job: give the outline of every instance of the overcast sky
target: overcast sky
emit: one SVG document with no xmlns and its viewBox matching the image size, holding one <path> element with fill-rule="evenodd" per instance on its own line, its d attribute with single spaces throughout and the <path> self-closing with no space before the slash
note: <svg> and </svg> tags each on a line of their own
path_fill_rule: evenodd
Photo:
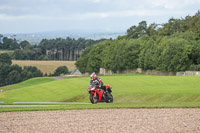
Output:
<svg viewBox="0 0 200 133">
<path fill-rule="evenodd" d="M 105 32 L 125 32 L 130 26 L 137 25 L 141 21 L 145 20 L 149 24 L 154 22 L 158 24 L 165 23 L 167 22 L 169 18 L 179 18 L 184 17 L 188 15 L 194 15 L 200 8 L 200 0 L 0 0 L 0 34 L 11 33 L 31 33 L 35 32 L 58 31 L 76 31 Z"/>
</svg>

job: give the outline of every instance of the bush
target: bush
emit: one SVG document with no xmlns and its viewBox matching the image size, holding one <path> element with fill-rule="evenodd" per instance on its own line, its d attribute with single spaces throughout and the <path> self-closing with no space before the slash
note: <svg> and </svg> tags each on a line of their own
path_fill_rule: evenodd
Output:
<svg viewBox="0 0 200 133">
<path fill-rule="evenodd" d="M 48 56 L 42 55 L 39 57 L 39 60 L 49 60 Z"/>
<path fill-rule="evenodd" d="M 43 75 L 43 74 L 37 67 L 33 66 L 25 66 L 24 69 L 25 70 L 32 73 L 32 77 L 42 77 Z"/>
<path fill-rule="evenodd" d="M 69 72 L 67 67 L 65 66 L 59 66 L 55 71 L 53 75 L 56 76 L 58 76 L 62 74 L 67 74 Z"/>
<path fill-rule="evenodd" d="M 20 66 L 19 66 L 15 64 L 16 65 L 3 64 L 0 68 L 0 86 L 3 86 L 12 84 L 20 82 L 34 77 L 42 77 L 43 75 L 43 73 L 34 66 L 25 66 L 23 70 Z"/>
</svg>

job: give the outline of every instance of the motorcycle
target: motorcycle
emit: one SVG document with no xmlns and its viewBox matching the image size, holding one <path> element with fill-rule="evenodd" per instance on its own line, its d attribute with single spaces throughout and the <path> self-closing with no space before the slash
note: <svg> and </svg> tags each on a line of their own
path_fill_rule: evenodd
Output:
<svg viewBox="0 0 200 133">
<path fill-rule="evenodd" d="M 101 102 L 112 103 L 113 101 L 113 97 L 111 93 L 112 91 L 110 86 L 109 84 L 102 87 L 105 87 L 105 91 L 106 90 L 105 92 L 103 88 L 98 86 L 99 85 L 90 85 L 88 88 L 88 92 L 90 95 L 89 97 L 92 104 L 97 104 L 95 103 Z"/>
</svg>

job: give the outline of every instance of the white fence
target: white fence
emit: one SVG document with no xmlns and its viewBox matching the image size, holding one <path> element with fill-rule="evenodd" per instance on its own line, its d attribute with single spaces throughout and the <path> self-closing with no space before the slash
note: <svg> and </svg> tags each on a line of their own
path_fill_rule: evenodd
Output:
<svg viewBox="0 0 200 133">
<path fill-rule="evenodd" d="M 176 76 L 200 76 L 200 71 L 188 71 L 184 72 L 178 72 L 177 71 Z"/>
<path fill-rule="evenodd" d="M 107 70 L 103 68 L 100 68 L 100 70 L 99 74 L 107 75 L 118 74 L 124 74 L 133 73 L 137 73 L 149 75 L 153 75 L 168 76 L 176 76 L 176 73 L 170 72 L 163 72 L 155 70 L 143 70 L 140 68 L 138 68 L 134 70 L 130 70 L 118 71 L 115 73 L 114 74 L 111 70 Z"/>
</svg>

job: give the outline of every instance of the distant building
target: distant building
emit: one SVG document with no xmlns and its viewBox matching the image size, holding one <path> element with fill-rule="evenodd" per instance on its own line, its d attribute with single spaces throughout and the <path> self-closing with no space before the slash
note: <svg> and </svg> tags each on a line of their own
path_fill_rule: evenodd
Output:
<svg viewBox="0 0 200 133">
<path fill-rule="evenodd" d="M 82 73 L 76 68 L 69 74 L 72 75 L 82 75 Z"/>
</svg>

